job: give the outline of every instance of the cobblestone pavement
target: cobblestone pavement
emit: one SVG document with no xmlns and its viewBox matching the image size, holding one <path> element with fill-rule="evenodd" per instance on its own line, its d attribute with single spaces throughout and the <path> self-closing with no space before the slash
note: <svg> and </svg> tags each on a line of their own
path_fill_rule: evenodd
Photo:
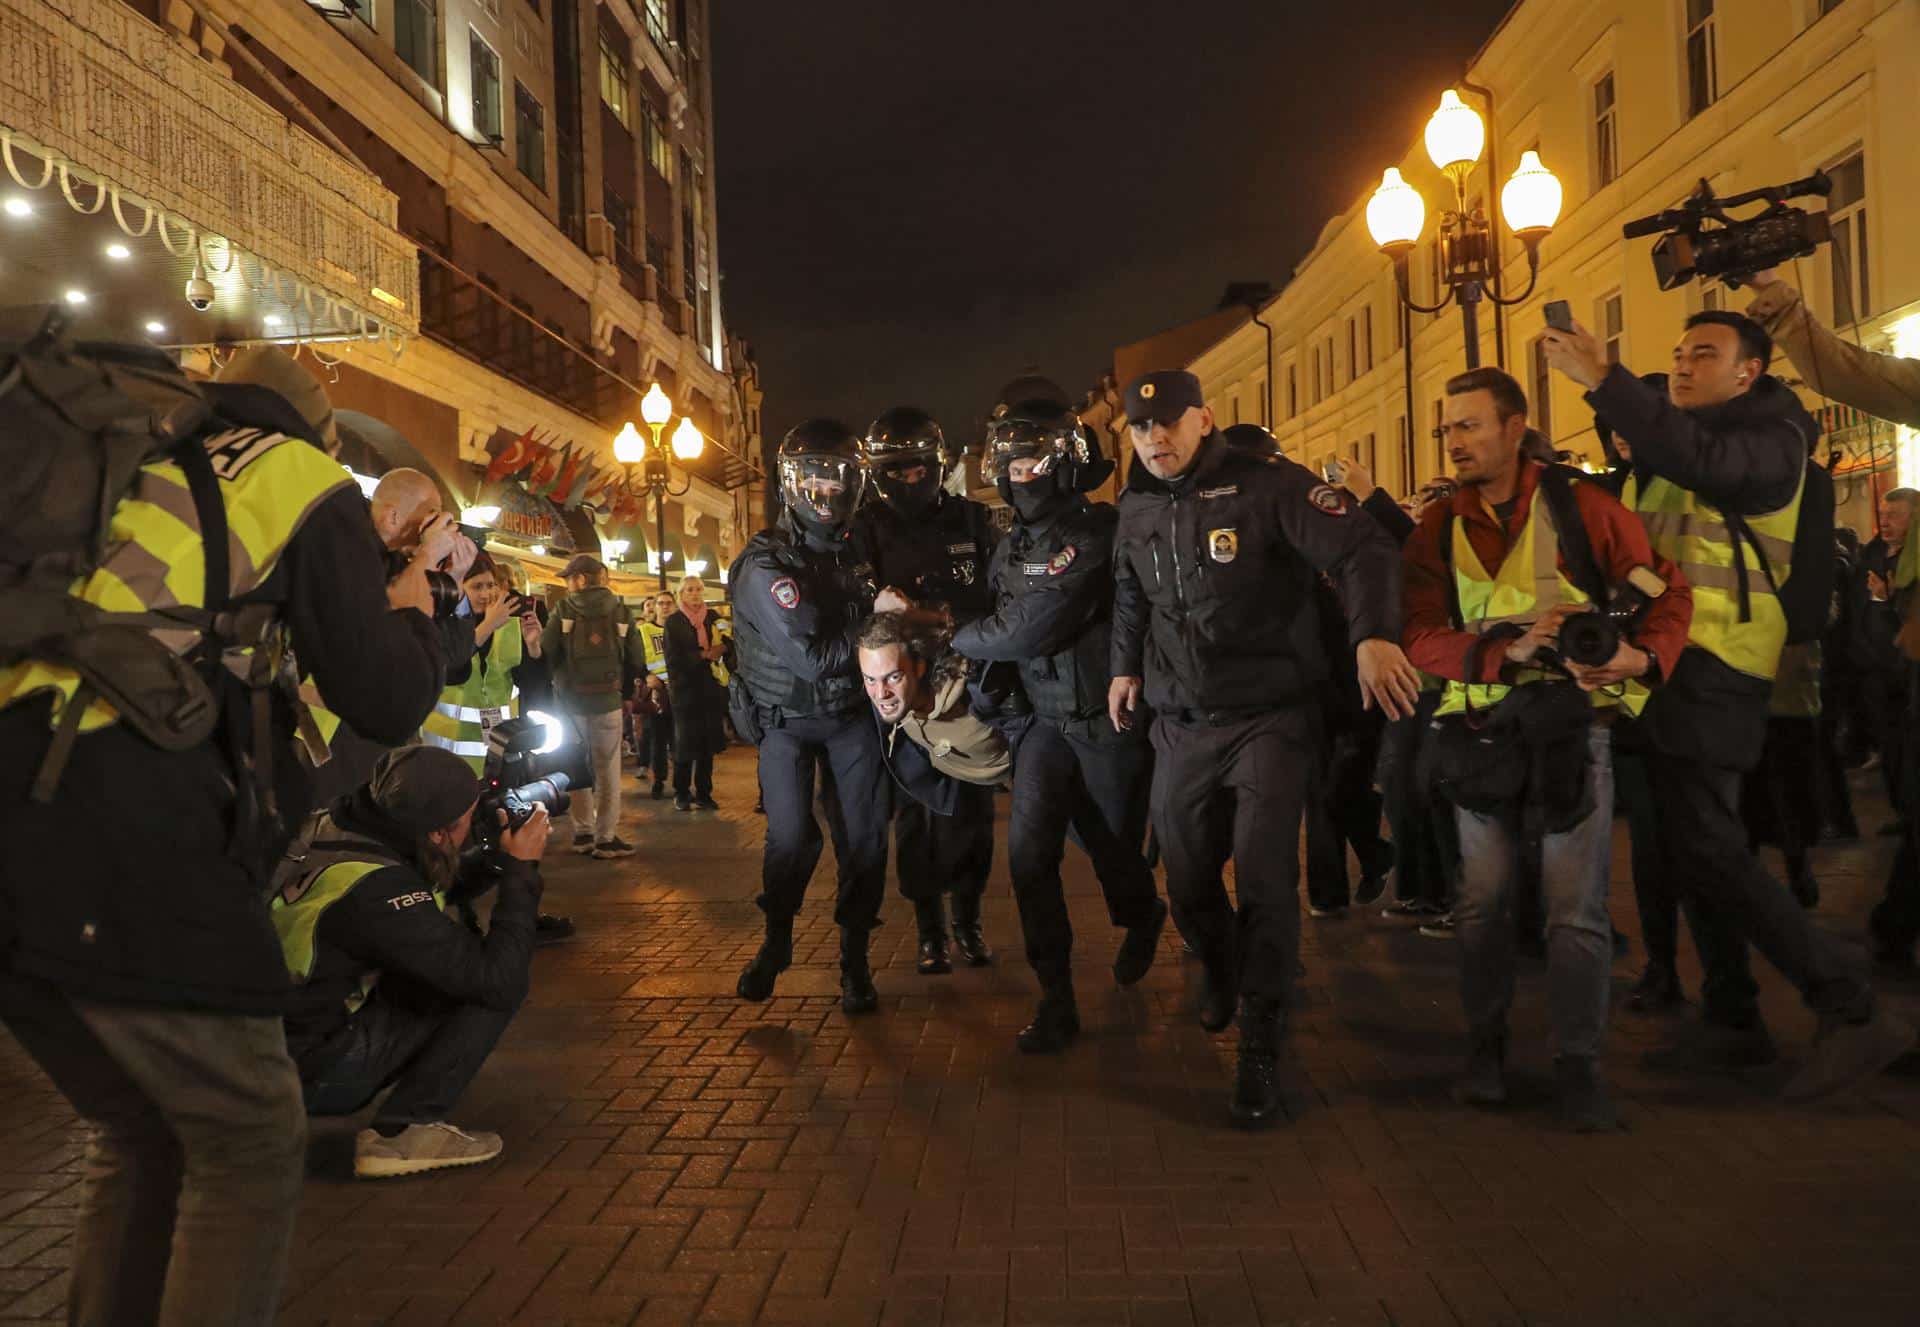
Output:
<svg viewBox="0 0 1920 1327">
<path fill-rule="evenodd" d="M 1553 1129 L 1538 971 L 1524 974 L 1516 1024 L 1517 1104 L 1497 1115 L 1455 1108 L 1446 1096 L 1460 1029 L 1451 947 L 1369 915 L 1304 923 L 1306 978 L 1283 1075 L 1291 1122 L 1263 1136 L 1225 1128 L 1224 1087 L 1232 1040 L 1207 1036 L 1192 1018 L 1195 973 L 1169 932 L 1154 972 L 1135 990 L 1116 990 L 1107 969 L 1116 941 L 1081 858 L 1068 853 L 1085 1036 L 1063 1059 L 1022 1058 L 1011 1042 L 1032 1000 L 1001 860 L 986 913 L 998 964 L 929 980 L 913 972 L 910 910 L 892 896 L 875 947 L 882 1012 L 850 1023 L 838 1010 L 829 864 L 800 920 L 797 962 L 767 1006 L 743 1006 L 730 991 L 756 940 L 760 820 L 752 812 L 753 755 L 739 750 L 720 761 L 717 815 L 629 797 L 625 836 L 646 846 L 625 862 L 550 857 L 548 906 L 575 916 L 580 938 L 537 955 L 533 996 L 455 1118 L 506 1136 L 500 1162 L 463 1172 L 372 1185 L 349 1177 L 353 1121 L 317 1123 L 284 1323 L 1244 1324 L 1915 1323 L 1920 1079 L 1896 1073 L 1833 1105 L 1789 1110 L 1756 1084 L 1659 1081 L 1636 1067 L 1658 1026 L 1619 1012 L 1608 1060 L 1633 1128 L 1614 1138 L 1571 1137 Z M 80 1142 L 71 1114 L 11 1042 L 0 1036 L 0 1318 L 60 1316 Z M 1856 933 L 1890 854 L 1890 839 L 1821 848 L 1822 921 Z M 1791 993 L 1759 963 L 1774 1031 L 1795 1060 L 1813 1029 Z M 1612 907 L 1621 929 L 1636 930 L 1622 849 Z M 1911 1008 L 1920 989 L 1893 984 L 1889 998 Z M 1620 995 L 1637 964 L 1615 966 Z"/>
</svg>

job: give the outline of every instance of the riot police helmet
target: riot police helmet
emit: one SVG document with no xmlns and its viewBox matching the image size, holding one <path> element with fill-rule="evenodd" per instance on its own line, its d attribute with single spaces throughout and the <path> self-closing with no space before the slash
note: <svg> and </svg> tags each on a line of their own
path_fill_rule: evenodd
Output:
<svg viewBox="0 0 1920 1327">
<path fill-rule="evenodd" d="M 1044 396 L 999 406 L 989 421 L 982 465 L 982 477 L 998 485 L 1011 477 L 1016 462 L 1031 460 L 1033 465 L 1022 467 L 1022 480 L 1052 476 L 1062 492 L 1083 492 L 1098 486 L 1112 471 L 1112 464 L 1103 453 L 1096 433 L 1065 403 Z"/>
<path fill-rule="evenodd" d="M 907 515 L 922 514 L 934 505 L 955 458 L 937 422 L 923 409 L 900 405 L 884 412 L 871 423 L 861 451 L 868 477 L 882 500 Z"/>
<path fill-rule="evenodd" d="M 863 495 L 865 476 L 861 462 L 859 437 L 837 419 L 812 418 L 792 428 L 778 446 L 776 462 L 782 503 L 802 523 L 819 530 L 833 532 L 842 529 L 851 518 Z"/>
</svg>

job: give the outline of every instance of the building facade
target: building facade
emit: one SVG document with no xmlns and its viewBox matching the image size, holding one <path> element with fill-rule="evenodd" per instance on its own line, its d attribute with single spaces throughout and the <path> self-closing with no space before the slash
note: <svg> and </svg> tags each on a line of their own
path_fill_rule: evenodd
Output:
<svg viewBox="0 0 1920 1327">
<path fill-rule="evenodd" d="M 1480 305 L 1482 362 L 1501 363 L 1527 387 L 1537 425 L 1561 447 L 1596 465 L 1602 460 L 1590 413 L 1574 384 L 1547 371 L 1539 346 L 1544 302 L 1564 299 L 1634 372 L 1664 371 L 1685 316 L 1704 307 L 1745 308 L 1745 295 L 1712 282 L 1661 291 L 1650 259 L 1651 239 L 1623 240 L 1623 222 L 1678 205 L 1703 178 L 1722 196 L 1827 171 L 1834 242 L 1786 270 L 1818 316 L 1869 346 L 1920 355 L 1920 247 L 1909 239 L 1920 216 L 1920 97 L 1920 0 L 1519 0 L 1455 84 L 1487 122 L 1488 146 L 1466 185 L 1469 201 L 1490 209 L 1523 151 L 1536 150 L 1566 191 L 1562 216 L 1542 246 L 1539 282 L 1523 304 L 1499 313 Z M 1289 455 L 1311 466 L 1335 456 L 1357 456 L 1391 492 L 1402 494 L 1448 469 L 1435 434 L 1445 379 L 1464 368 L 1464 337 L 1457 307 L 1430 316 L 1401 309 L 1391 265 L 1367 234 L 1364 196 L 1328 223 L 1286 287 L 1262 311 L 1273 338 L 1247 319 L 1189 361 L 1220 418 L 1268 423 Z M 1828 406 L 1828 444 L 1839 449 L 1843 519 L 1868 527 L 1874 490 L 1920 479 L 1920 439 Z M 1421 304 L 1437 303 L 1435 217 L 1452 192 L 1415 137 L 1396 165 L 1427 201 L 1427 227 L 1410 266 L 1411 295 Z M 1502 244 L 1504 291 L 1525 289 L 1524 248 L 1507 235 Z"/>
<path fill-rule="evenodd" d="M 703 0 L 0 0 L 9 51 L 0 61 L 0 129 L 26 167 L 0 188 L 73 175 L 140 204 L 161 203 L 163 244 L 124 225 L 125 272 L 89 277 L 100 211 L 48 187 L 8 194 L 9 242 L 38 259 L 0 273 L 11 303 L 54 298 L 53 285 L 77 281 L 147 309 L 148 333 L 207 370 L 234 344 L 281 342 L 326 384 L 335 406 L 387 424 L 465 509 L 506 512 L 499 538 L 531 556 L 625 543 L 630 570 L 725 565 L 760 521 L 757 375 L 722 314 L 714 195 L 713 98 Z M 707 440 L 700 459 L 675 468 L 663 550 L 651 498 L 614 499 L 612 440 L 654 381 Z M 199 127 L 213 130 L 201 187 L 175 187 L 180 140 Z M 49 142 L 48 123 L 77 102 L 81 118 L 108 127 L 88 142 Z M 215 287 L 208 309 L 185 307 L 178 269 L 190 261 Z M 495 463 L 515 441 L 553 463 L 503 476 Z M 376 281 L 351 257 L 371 249 L 387 265 Z M 38 74 L 51 57 L 74 60 L 72 78 Z M 335 216 L 339 194 L 372 199 L 355 214 Z M 275 131 L 234 133 L 240 121 Z M 261 199 L 285 204 L 264 219 Z"/>
</svg>

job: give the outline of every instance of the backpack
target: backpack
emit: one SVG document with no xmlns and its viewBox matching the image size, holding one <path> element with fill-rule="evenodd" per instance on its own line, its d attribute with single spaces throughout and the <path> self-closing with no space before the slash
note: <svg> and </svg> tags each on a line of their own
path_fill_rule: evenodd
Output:
<svg viewBox="0 0 1920 1327">
<path fill-rule="evenodd" d="M 558 680 L 567 692 L 576 696 L 610 696 L 618 698 L 622 695 L 626 654 L 624 634 L 622 630 L 623 606 L 617 597 L 610 593 L 592 595 L 592 611 L 577 612 L 578 600 L 570 600 L 566 650 Z"/>
<path fill-rule="evenodd" d="M 226 510 L 202 437 L 213 415 L 205 396 L 167 354 L 147 346 L 73 340 L 62 310 L 40 306 L 0 310 L 0 512 L 0 667 L 37 659 L 71 668 L 81 679 L 32 788 L 35 801 L 50 802 L 87 708 L 95 697 L 107 700 L 136 732 L 166 751 L 188 750 L 211 736 L 221 712 L 208 678 L 222 646 L 214 627 L 230 586 Z M 177 606 L 148 611 L 111 611 L 78 599 L 69 590 L 97 568 L 107 552 L 111 519 L 119 502 L 135 493 L 142 466 L 170 460 L 182 467 L 207 548 L 203 608 Z"/>
<path fill-rule="evenodd" d="M 1763 549 L 1743 517 L 1727 513 L 1727 524 L 1736 534 L 1737 566 L 1743 543 L 1752 552 L 1780 605 L 1787 624 L 1786 644 L 1803 643 L 1820 639 L 1829 626 L 1837 568 L 1834 539 L 1836 495 L 1830 473 L 1810 460 L 1806 469 L 1793 541 L 1791 571 L 1784 586 L 1779 584 Z"/>
</svg>

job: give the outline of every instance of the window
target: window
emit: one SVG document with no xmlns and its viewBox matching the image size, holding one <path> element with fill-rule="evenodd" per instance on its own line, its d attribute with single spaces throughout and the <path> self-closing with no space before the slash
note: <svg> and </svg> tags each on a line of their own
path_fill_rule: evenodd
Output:
<svg viewBox="0 0 1920 1327">
<path fill-rule="evenodd" d="M 1311 391 L 1310 404 L 1317 405 L 1322 398 L 1322 380 L 1321 361 L 1319 348 L 1315 346 L 1311 352 L 1312 356 Z"/>
<path fill-rule="evenodd" d="M 660 114 L 651 104 L 642 101 L 642 134 L 647 160 L 656 172 L 664 179 L 671 182 L 673 178 L 673 149 Z"/>
<path fill-rule="evenodd" d="M 395 0 L 393 15 L 396 52 L 404 63 L 428 83 L 438 83 L 435 46 L 436 15 L 433 0 Z"/>
<path fill-rule="evenodd" d="M 1717 99 L 1717 57 L 1715 35 L 1715 0 L 1686 0 L 1686 20 L 1685 49 L 1689 117 L 1699 114 Z"/>
<path fill-rule="evenodd" d="M 657 47 L 664 51 L 668 48 L 671 23 L 668 0 L 645 0 L 644 17 L 648 32 Z"/>
<path fill-rule="evenodd" d="M 1259 424 L 1263 427 L 1271 428 L 1269 383 L 1267 377 L 1263 376 L 1255 380 L 1254 389 L 1257 396 L 1257 416 Z"/>
<path fill-rule="evenodd" d="M 517 168 L 527 179 L 544 192 L 546 185 L 546 161 L 543 106 L 517 79 L 515 85 L 515 152 Z"/>
<path fill-rule="evenodd" d="M 1357 320 L 1350 316 L 1346 321 L 1346 328 L 1348 381 L 1350 382 L 1358 377 L 1360 372 L 1357 335 Z"/>
<path fill-rule="evenodd" d="M 1374 475 L 1378 483 L 1376 435 L 1370 431 L 1365 437 L 1364 444 L 1356 444 L 1356 459 L 1362 460 L 1370 475 Z"/>
<path fill-rule="evenodd" d="M 1364 368 L 1370 371 L 1374 366 L 1375 358 L 1374 353 L 1373 306 L 1369 303 L 1362 311 L 1361 341 L 1363 350 Z"/>
<path fill-rule="evenodd" d="M 1432 408 L 1433 422 L 1432 435 L 1435 441 L 1435 476 L 1447 474 L 1448 466 L 1444 427 L 1444 399 L 1436 396 Z"/>
<path fill-rule="evenodd" d="M 1863 155 L 1857 151 L 1838 164 L 1826 169 L 1833 186 L 1826 205 L 1832 233 L 1830 252 L 1833 321 L 1837 326 L 1851 323 L 1871 312 L 1864 163 Z"/>
<path fill-rule="evenodd" d="M 1594 123 L 1595 189 L 1603 188 L 1614 180 L 1618 173 L 1617 115 L 1616 111 L 1614 73 L 1610 69 L 1596 80 L 1592 89 Z"/>
<path fill-rule="evenodd" d="M 609 187 L 604 187 L 603 198 L 603 211 L 616 239 L 621 246 L 632 249 L 632 207 L 629 201 Z"/>
<path fill-rule="evenodd" d="M 1395 433 L 1401 468 L 1401 491 L 1404 496 L 1412 493 L 1415 487 L 1415 458 L 1407 415 L 1396 416 Z"/>
<path fill-rule="evenodd" d="M 1324 347 L 1324 358 L 1326 377 L 1326 393 L 1329 397 L 1336 391 L 1334 338 L 1331 333 L 1325 338 Z"/>
<path fill-rule="evenodd" d="M 503 136 L 501 93 L 501 69 L 499 56 L 477 31 L 470 28 L 470 67 L 473 132 L 480 138 L 498 143 Z"/>
<path fill-rule="evenodd" d="M 1530 355 L 1531 379 L 1530 401 L 1533 425 L 1549 440 L 1553 439 L 1552 407 L 1552 373 L 1546 357 L 1545 340 L 1541 337 L 1532 341 Z"/>
<path fill-rule="evenodd" d="M 1843 0 L 1819 0 L 1818 15 L 1823 17 L 1838 8 Z"/>
<path fill-rule="evenodd" d="M 1296 364 L 1289 364 L 1286 369 L 1286 416 L 1290 420 L 1298 416 L 1298 376 Z"/>
<path fill-rule="evenodd" d="M 1624 319 L 1623 296 L 1617 291 L 1602 297 L 1599 303 L 1599 314 L 1596 321 L 1611 364 L 1623 363 Z"/>
<path fill-rule="evenodd" d="M 630 72 L 627 60 L 614 46 L 605 33 L 600 35 L 600 94 L 603 102 L 619 122 L 630 130 L 631 124 L 629 102 Z"/>
<path fill-rule="evenodd" d="M 1710 285 L 1701 287 L 1700 298 L 1700 306 L 1702 311 L 1716 311 L 1725 308 L 1725 300 L 1724 289 L 1718 285 Z"/>
<path fill-rule="evenodd" d="M 355 5 L 349 6 L 357 18 L 371 29 L 377 30 L 377 15 L 375 7 L 376 0 L 358 0 Z"/>
</svg>

